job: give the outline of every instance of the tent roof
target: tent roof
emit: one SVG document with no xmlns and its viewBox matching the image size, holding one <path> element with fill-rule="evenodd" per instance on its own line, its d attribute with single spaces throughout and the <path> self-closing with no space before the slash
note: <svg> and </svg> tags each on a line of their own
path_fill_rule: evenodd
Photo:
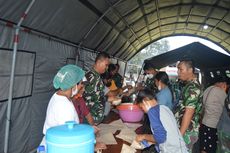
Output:
<svg viewBox="0 0 230 153">
<path fill-rule="evenodd" d="M 127 61 L 143 48 L 149 44 L 162 38 L 175 35 L 192 35 L 208 39 L 222 47 L 228 51 L 230 50 L 230 0 L 172 0 L 173 1 L 157 0 L 77 0 L 36 0 L 22 25 L 33 30 L 53 36 L 96 51 L 105 51 L 116 57 Z M 26 0 L 0 0 L 0 19 L 1 23 L 11 22 L 16 24 L 27 7 L 30 1 Z M 208 29 L 203 29 L 203 25 L 209 25 Z"/>
<path fill-rule="evenodd" d="M 188 45 L 179 48 L 148 59 L 144 61 L 146 62 L 150 62 L 158 69 L 169 65 L 177 62 L 178 61 L 185 59 L 189 59 L 193 61 L 195 66 L 196 67 L 202 70 L 206 70 L 216 68 L 230 67 L 230 56 L 224 54 L 210 48 L 198 42 L 195 42 Z"/>
</svg>

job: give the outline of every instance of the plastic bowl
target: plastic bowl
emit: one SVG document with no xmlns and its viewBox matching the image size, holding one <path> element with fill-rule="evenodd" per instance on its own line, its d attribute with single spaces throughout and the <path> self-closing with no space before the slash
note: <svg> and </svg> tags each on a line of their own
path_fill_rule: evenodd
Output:
<svg viewBox="0 0 230 153">
<path fill-rule="evenodd" d="M 119 112 L 119 114 L 121 118 L 124 122 L 140 122 L 142 119 L 144 114 L 142 110 L 140 109 L 138 105 L 127 103 L 126 104 L 122 104 L 118 106 L 117 107 L 117 108 Z"/>
<path fill-rule="evenodd" d="M 139 106 L 135 104 L 131 103 L 121 103 L 118 107 L 117 105 L 117 109 L 120 110 L 141 110 Z"/>
</svg>

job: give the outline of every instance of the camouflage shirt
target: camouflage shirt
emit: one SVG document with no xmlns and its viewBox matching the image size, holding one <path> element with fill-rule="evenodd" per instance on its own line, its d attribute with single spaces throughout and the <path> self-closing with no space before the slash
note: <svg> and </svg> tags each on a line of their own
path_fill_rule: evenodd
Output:
<svg viewBox="0 0 230 153">
<path fill-rule="evenodd" d="M 158 90 L 155 84 L 155 77 L 151 77 L 153 78 L 147 78 L 145 82 L 145 87 L 150 89 L 155 92 L 153 93 L 157 93 L 158 91 Z"/>
<path fill-rule="evenodd" d="M 89 84 L 85 86 L 85 90 L 84 95 L 83 95 L 86 101 L 86 104 L 88 107 L 92 116 L 93 116 L 94 120 L 96 123 L 100 123 L 103 119 L 104 115 L 104 103 L 105 105 L 104 96 L 105 98 L 104 91 L 104 85 L 101 78 L 99 73 L 98 73 L 94 70 L 90 70 L 92 71 L 88 71 L 85 76 L 87 80 L 88 82 L 89 80 Z"/>
<path fill-rule="evenodd" d="M 173 112 L 175 113 L 176 110 L 178 106 L 180 101 L 183 101 L 181 100 L 182 98 L 181 93 L 184 86 L 184 83 L 181 81 L 177 81 L 175 82 L 171 82 L 170 85 L 173 95 Z"/>
<path fill-rule="evenodd" d="M 198 137 L 199 125 L 199 119 L 201 111 L 202 103 L 200 100 L 201 92 L 201 90 L 199 82 L 196 80 L 192 80 L 192 81 L 185 83 L 187 84 L 183 87 L 181 96 L 182 101 L 179 102 L 179 106 L 176 111 L 175 116 L 177 120 L 177 122 L 179 126 L 180 127 L 184 113 L 185 113 L 185 108 L 194 108 L 195 110 L 195 111 L 190 124 L 184 135 L 184 139 L 187 145 L 188 143 L 189 145 L 191 136 L 195 136 Z"/>
</svg>

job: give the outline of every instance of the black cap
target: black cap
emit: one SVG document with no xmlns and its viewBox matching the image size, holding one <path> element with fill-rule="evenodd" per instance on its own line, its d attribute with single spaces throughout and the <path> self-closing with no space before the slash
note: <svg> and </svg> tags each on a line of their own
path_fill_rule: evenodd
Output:
<svg viewBox="0 0 230 153">
<path fill-rule="evenodd" d="M 226 82 L 227 83 L 228 82 L 228 78 L 225 76 L 217 76 L 213 79 L 213 83 L 215 83 Z"/>
</svg>

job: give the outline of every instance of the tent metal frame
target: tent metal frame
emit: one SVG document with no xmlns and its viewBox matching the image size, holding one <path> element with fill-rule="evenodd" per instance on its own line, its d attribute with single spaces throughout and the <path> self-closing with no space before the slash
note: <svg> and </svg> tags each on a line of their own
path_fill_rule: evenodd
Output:
<svg viewBox="0 0 230 153">
<path fill-rule="evenodd" d="M 33 29 L 33 27 L 29 28 L 35 31 L 43 33 L 56 39 L 65 41 L 74 44 L 80 48 L 84 47 L 94 51 L 104 51 L 117 58 L 125 61 L 129 60 L 146 45 L 168 36 L 187 35 L 200 37 L 212 41 L 226 50 L 228 50 L 230 45 L 229 44 L 230 33 L 228 29 L 229 23 L 228 21 L 230 9 L 228 6 L 229 3 L 221 0 L 209 1 L 202 0 L 198 2 L 194 0 L 190 2 L 185 2 L 181 0 L 167 2 L 156 0 L 149 0 L 145 1 L 139 0 L 133 1 L 115 0 L 117 1 L 105 0 L 95 6 L 96 2 L 85 0 L 81 0 L 77 2 L 83 5 L 85 9 L 98 17 L 89 27 L 75 43 L 73 39 L 56 34 L 42 31 L 42 29 Z M 90 45 L 86 43 L 90 38 L 89 36 L 93 35 L 99 27 L 99 25 L 104 23 L 107 25 L 106 30 L 101 37 Z M 124 8 L 123 5 L 127 5 L 129 2 L 133 2 L 133 7 L 129 8 L 128 6 Z M 210 29 L 206 31 L 202 29 L 202 25 L 208 25 Z M 221 11 L 221 15 L 212 15 L 216 11 Z M 170 14 L 170 9 L 175 9 L 171 15 L 164 12 L 169 11 Z M 138 13 L 138 17 L 134 18 L 135 13 Z M 205 14 L 201 13 L 204 9 Z M 112 14 L 111 18 L 108 14 Z M 115 16 L 114 21 L 112 16 Z M 98 33 L 96 37 L 98 37 Z"/>
<path fill-rule="evenodd" d="M 19 39 L 19 35 L 20 27 L 22 23 L 26 17 L 29 11 L 33 5 L 35 1 L 36 0 L 31 0 L 30 4 L 28 6 L 23 14 L 20 19 L 15 30 L 14 40 L 13 45 L 14 45 L 13 47 L 12 64 L 10 78 L 9 94 L 7 106 L 6 124 L 5 132 L 4 147 L 4 153 L 8 153 L 8 149 L 9 135 L 10 124 L 11 118 L 11 114 L 12 100 L 13 94 L 14 78 L 15 70 L 16 58 L 18 46 Z"/>
</svg>

